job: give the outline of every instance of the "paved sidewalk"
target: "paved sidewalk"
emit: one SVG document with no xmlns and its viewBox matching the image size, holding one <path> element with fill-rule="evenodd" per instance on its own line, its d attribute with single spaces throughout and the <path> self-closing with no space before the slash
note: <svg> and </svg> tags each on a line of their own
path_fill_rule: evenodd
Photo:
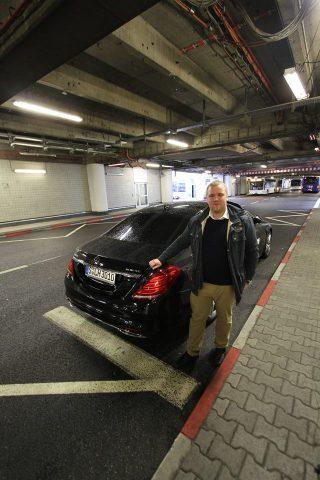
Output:
<svg viewBox="0 0 320 480">
<path fill-rule="evenodd" d="M 308 219 L 301 236 L 297 238 L 292 253 L 286 255 L 287 263 L 271 285 L 272 292 L 267 303 L 262 307 L 241 351 L 233 347 L 228 353 L 237 359 L 231 372 L 226 378 L 204 421 L 196 430 L 190 427 L 191 416 L 166 457 L 155 474 L 152 480 L 317 480 L 316 466 L 320 463 L 320 210 L 316 208 Z M 207 389 L 214 390 L 228 362 L 228 355 Z M 198 406 L 206 402 L 206 391 Z"/>
</svg>

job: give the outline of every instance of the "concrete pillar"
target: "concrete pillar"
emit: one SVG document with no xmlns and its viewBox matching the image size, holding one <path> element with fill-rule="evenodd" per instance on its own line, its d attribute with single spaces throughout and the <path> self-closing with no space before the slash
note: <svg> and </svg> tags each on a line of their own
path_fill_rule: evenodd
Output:
<svg viewBox="0 0 320 480">
<path fill-rule="evenodd" d="M 91 205 L 92 212 L 103 212 L 108 210 L 107 196 L 106 192 L 105 171 L 104 165 L 100 164 L 87 164 L 87 173 Z"/>
<path fill-rule="evenodd" d="M 224 180 L 223 180 L 226 185 L 228 193 L 228 196 L 232 196 L 233 195 L 232 190 L 232 179 L 231 175 L 224 175 Z"/>
<path fill-rule="evenodd" d="M 172 187 L 172 171 L 170 170 L 162 170 L 161 173 L 161 181 L 160 179 L 161 185 L 161 201 L 164 202 L 172 202 L 173 200 Z"/>
<path fill-rule="evenodd" d="M 242 195 L 246 195 L 248 192 L 248 183 L 246 177 L 241 177 L 240 180 L 240 194 Z"/>
</svg>

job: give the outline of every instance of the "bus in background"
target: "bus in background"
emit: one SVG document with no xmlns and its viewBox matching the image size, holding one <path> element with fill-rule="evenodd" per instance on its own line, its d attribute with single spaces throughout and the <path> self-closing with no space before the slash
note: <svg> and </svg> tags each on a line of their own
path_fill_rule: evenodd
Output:
<svg viewBox="0 0 320 480">
<path fill-rule="evenodd" d="M 276 180 L 271 178 L 261 178 L 257 179 L 250 179 L 249 182 L 249 190 L 248 194 L 251 195 L 268 194 L 275 193 Z"/>
<path fill-rule="evenodd" d="M 305 193 L 311 192 L 312 193 L 318 193 L 320 189 L 319 182 L 319 177 L 317 176 L 307 176 L 309 177 L 304 177 L 302 180 L 302 192 Z"/>
<path fill-rule="evenodd" d="M 301 189 L 301 185 L 302 181 L 301 178 L 294 178 L 290 180 L 292 181 L 291 182 L 290 191 L 300 191 Z"/>
</svg>

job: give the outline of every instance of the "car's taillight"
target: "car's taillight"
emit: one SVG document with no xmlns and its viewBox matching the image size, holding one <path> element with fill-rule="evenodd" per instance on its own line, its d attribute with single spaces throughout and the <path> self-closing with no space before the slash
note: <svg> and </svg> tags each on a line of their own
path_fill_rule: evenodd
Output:
<svg viewBox="0 0 320 480">
<path fill-rule="evenodd" d="M 71 259 L 68 264 L 67 267 L 67 273 L 69 273 L 73 278 L 74 274 L 74 263 L 73 259 Z"/>
<path fill-rule="evenodd" d="M 149 278 L 133 295 L 133 299 L 145 299 L 147 300 L 156 298 L 161 295 L 165 293 L 169 288 L 176 280 L 180 274 L 181 271 L 179 267 L 170 265 L 155 271 Z"/>
</svg>

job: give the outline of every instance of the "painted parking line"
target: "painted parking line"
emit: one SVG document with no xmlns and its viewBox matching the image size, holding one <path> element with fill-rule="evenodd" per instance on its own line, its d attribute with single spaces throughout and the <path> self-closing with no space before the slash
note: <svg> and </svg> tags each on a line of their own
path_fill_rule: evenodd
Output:
<svg viewBox="0 0 320 480">
<path fill-rule="evenodd" d="M 68 382 L 44 383 L 18 384 L 14 384 L 0 385 L 0 397 L 47 395 L 59 395 L 82 394 L 95 394 L 120 393 L 147 392 L 145 391 L 156 392 L 158 387 L 159 387 L 157 378 L 154 380 L 143 381 L 137 380 L 113 381 L 90 381 Z"/>
<path fill-rule="evenodd" d="M 293 226 L 300 227 L 300 225 L 295 223 L 290 222 L 282 220 L 277 217 L 267 217 L 267 216 L 263 218 L 265 218 L 269 220 L 272 220 L 276 223 L 272 223 L 273 225 L 286 226 Z"/>
<path fill-rule="evenodd" d="M 44 317 L 78 339 L 83 343 L 100 354 L 134 378 L 147 382 L 149 386 L 151 381 L 155 382 L 157 393 L 162 397 L 179 408 L 183 408 L 192 393 L 198 385 L 195 379 L 175 369 L 169 365 L 139 348 L 127 342 L 118 336 L 91 322 L 80 315 L 63 306 L 60 306 L 46 313 Z"/>
<path fill-rule="evenodd" d="M 53 257 L 50 258 L 37 261 L 30 264 L 26 264 L 2 271 L 0 271 L 0 275 L 9 273 L 26 268 L 30 267 L 31 266 L 43 263 L 60 258 L 63 256 L 61 255 Z"/>
<path fill-rule="evenodd" d="M 320 197 L 315 203 L 313 207 L 314 208 L 320 208 Z"/>
<path fill-rule="evenodd" d="M 0 275 L 1 275 L 12 272 L 14 271 L 23 269 L 28 267 L 28 265 L 23 265 L 19 266 L 9 269 L 1 271 L 0 270 Z"/>
<path fill-rule="evenodd" d="M 34 238 L 30 239 L 30 238 L 25 239 L 9 240 L 5 240 L 0 242 L 0 245 L 4 243 L 10 243 L 25 242 L 45 240 L 50 240 L 64 238 L 68 238 L 82 228 L 86 226 L 86 224 L 83 224 L 81 225 L 70 232 L 68 234 L 60 236 L 42 237 L 38 238 Z"/>
</svg>

